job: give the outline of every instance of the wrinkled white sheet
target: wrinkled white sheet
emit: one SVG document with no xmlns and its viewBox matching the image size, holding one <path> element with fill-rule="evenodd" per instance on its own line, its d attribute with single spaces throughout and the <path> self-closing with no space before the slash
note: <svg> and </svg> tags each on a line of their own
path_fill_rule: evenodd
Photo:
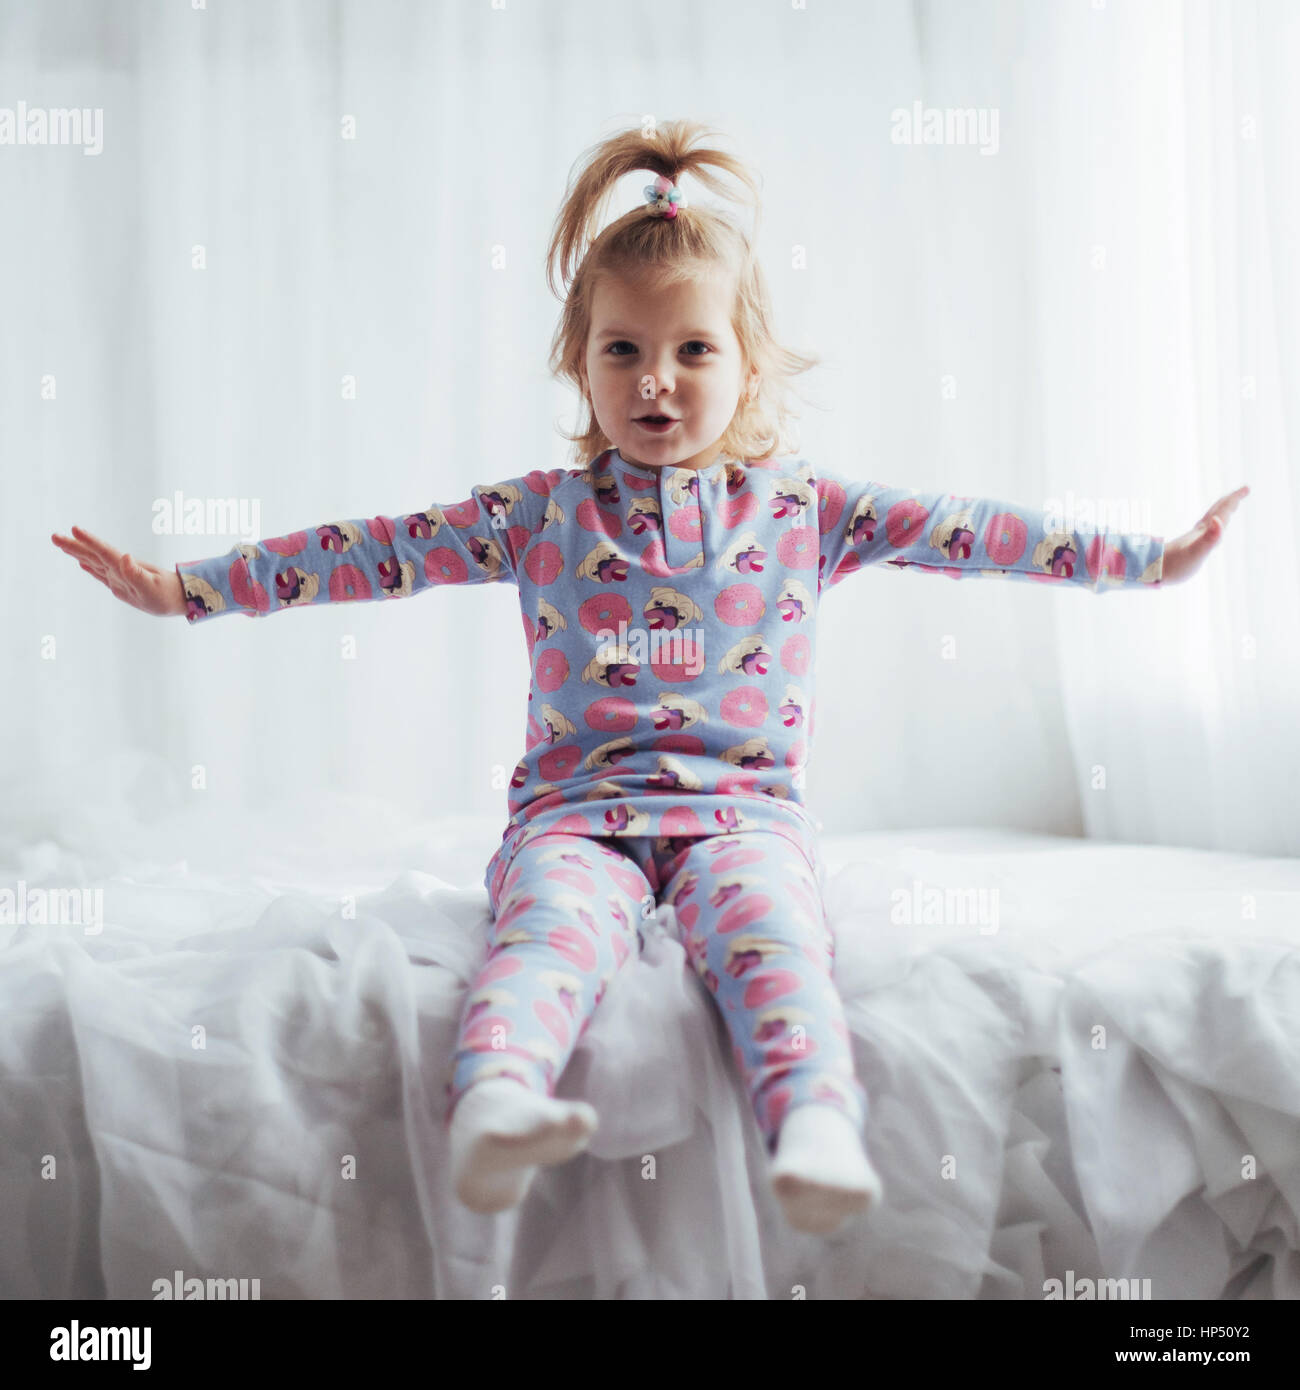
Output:
<svg viewBox="0 0 1300 1390">
<path fill-rule="evenodd" d="M 0 1295 L 149 1298 L 159 1277 L 260 1278 L 261 1298 L 490 1298 L 724 1297 L 913 1298 L 1041 1298 L 1048 1278 L 1150 1278 L 1153 1298 L 1300 1297 L 1300 862 L 965 830 L 823 839 L 827 897 L 858 1071 L 873 1105 L 867 1140 L 886 1186 L 884 1206 L 830 1241 L 789 1231 L 765 1185 L 765 1156 L 708 995 L 686 968 L 669 908 L 643 954 L 617 978 L 560 1084 L 560 1095 L 587 1098 L 602 1117 L 591 1151 L 540 1176 L 520 1210 L 494 1218 L 466 1212 L 448 1190 L 442 1083 L 466 985 L 484 954 L 488 904 L 480 878 L 501 826 L 449 817 L 413 826 L 385 805 L 339 800 L 222 820 L 193 810 L 145 822 L 155 768 L 126 761 L 71 800 L 53 787 L 6 799 L 0 817 L 0 885 L 103 887 L 105 928 L 0 925 Z M 921 888 L 997 889 L 997 921 L 943 926 L 891 921 L 892 892 Z"/>
</svg>

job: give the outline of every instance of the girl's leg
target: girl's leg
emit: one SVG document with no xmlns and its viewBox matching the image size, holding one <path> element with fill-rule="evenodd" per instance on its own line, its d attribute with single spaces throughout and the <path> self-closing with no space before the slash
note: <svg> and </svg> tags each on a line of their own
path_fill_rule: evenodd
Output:
<svg viewBox="0 0 1300 1390">
<path fill-rule="evenodd" d="M 731 1037 L 736 1061 L 773 1164 L 774 1186 L 799 1229 L 826 1231 L 879 1196 L 879 1182 L 862 1148 L 868 1098 L 856 1077 L 843 1006 L 831 978 L 834 941 L 825 918 L 812 850 L 768 829 L 701 838 L 662 866 L 666 901 L 673 902 L 687 955 L 719 1006 Z M 799 1116 L 786 1130 L 787 1117 Z"/>
<path fill-rule="evenodd" d="M 549 832 L 495 856 L 485 875 L 494 916 L 487 958 L 466 996 L 457 1043 L 449 1068 L 447 1122 L 452 1132 L 454 1180 L 460 1199 L 479 1211 L 500 1210 L 520 1200 L 538 1164 L 560 1163 L 584 1146 L 595 1126 L 596 1114 L 586 1103 L 554 1100 L 554 1087 L 615 974 L 637 948 L 636 933 L 648 881 L 635 864 L 600 840 Z"/>
</svg>

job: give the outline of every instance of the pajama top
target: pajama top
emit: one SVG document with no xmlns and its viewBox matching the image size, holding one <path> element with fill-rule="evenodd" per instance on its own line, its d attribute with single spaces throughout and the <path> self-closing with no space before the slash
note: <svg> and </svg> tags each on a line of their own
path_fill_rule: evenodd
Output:
<svg viewBox="0 0 1300 1390">
<path fill-rule="evenodd" d="M 526 827 L 600 835 L 687 837 L 768 826 L 809 835 L 814 825 L 803 803 L 804 773 L 814 733 L 814 659 L 821 594 L 876 562 L 959 579 L 1001 577 L 1103 593 L 1113 586 L 1159 585 L 1165 545 L 1160 537 L 1048 528 L 1054 517 L 1013 503 L 914 490 L 839 475 L 794 456 L 661 470 L 629 462 L 611 448 L 582 468 L 537 471 L 472 488 L 470 498 L 401 515 L 334 521 L 175 567 L 184 587 L 190 624 L 234 611 L 261 617 L 302 605 L 402 598 L 444 586 L 506 581 L 517 586 L 531 668 L 524 753 L 511 778 L 504 840 Z"/>
</svg>

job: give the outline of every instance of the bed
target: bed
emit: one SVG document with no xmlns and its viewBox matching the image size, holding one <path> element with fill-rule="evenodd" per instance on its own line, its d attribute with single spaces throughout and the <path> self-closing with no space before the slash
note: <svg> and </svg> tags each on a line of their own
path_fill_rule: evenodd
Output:
<svg viewBox="0 0 1300 1390">
<path fill-rule="evenodd" d="M 560 1083 L 559 1095 L 589 1099 L 602 1118 L 589 1152 L 540 1174 L 521 1208 L 492 1218 L 466 1211 L 449 1192 L 442 1087 L 464 993 L 483 954 L 488 901 L 480 879 L 501 825 L 445 815 L 414 824 L 387 805 L 313 804 L 313 837 L 285 837 L 286 807 L 234 817 L 193 807 L 151 820 L 106 792 L 75 807 L 31 803 L 0 840 L 3 885 L 102 887 L 102 925 L 15 922 L 13 900 L 0 928 L 0 1293 L 9 1298 L 152 1298 L 189 1280 L 246 1280 L 245 1297 L 282 1298 L 638 1298 L 1035 1299 L 1105 1278 L 1157 1299 L 1300 1299 L 1300 862 L 966 828 L 824 837 L 825 891 L 858 1071 L 872 1103 L 868 1145 L 885 1184 L 884 1204 L 830 1240 L 790 1231 L 766 1185 L 762 1147 L 707 994 L 687 969 L 670 907 L 647 929 L 644 953 L 617 978 Z"/>
</svg>

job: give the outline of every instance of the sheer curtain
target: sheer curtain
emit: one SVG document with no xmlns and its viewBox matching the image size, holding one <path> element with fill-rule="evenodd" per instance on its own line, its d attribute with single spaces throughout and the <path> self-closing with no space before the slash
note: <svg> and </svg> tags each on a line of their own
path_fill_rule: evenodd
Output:
<svg viewBox="0 0 1300 1390">
<path fill-rule="evenodd" d="M 73 823 L 88 780 L 139 813 L 286 803 L 285 835 L 304 834 L 327 797 L 405 817 L 442 813 L 505 825 L 505 783 L 524 748 L 527 664 L 515 591 L 504 584 L 201 626 L 159 622 L 121 606 L 48 543 L 75 523 L 160 566 L 229 550 L 237 533 L 157 529 L 175 499 L 256 501 L 260 537 L 333 520 L 463 500 L 472 485 L 571 462 L 555 426 L 575 423 L 574 402 L 544 368 L 558 306 L 544 284 L 541 258 L 572 160 L 595 139 L 649 115 L 702 118 L 762 174 L 765 196 L 760 243 L 783 338 L 826 359 L 806 383 L 801 453 L 866 478 L 1042 504 L 1064 496 L 1149 503 L 1150 529 L 1171 538 L 1240 481 L 1253 491 L 1196 580 L 1170 592 L 1091 595 L 869 570 L 832 592 L 824 616 L 809 800 L 828 831 L 969 822 L 1268 852 L 1296 852 L 1297 577 L 1292 546 L 1268 531 L 1294 512 L 1296 360 L 1296 98 L 1285 84 L 1300 53 L 1295 12 L 1288 4 L 814 3 L 805 8 L 664 0 L 653 9 L 601 0 L 521 4 L 402 3 L 24 4 L 1 0 L 0 83 L 11 106 L 102 108 L 104 150 L 0 146 L 0 483 L 8 579 L 0 598 L 8 654 L 6 815 L 56 835 Z M 916 105 L 997 112 L 997 150 L 898 142 L 894 113 Z M 609 215 L 638 203 L 642 179 L 628 179 Z"/>
<path fill-rule="evenodd" d="M 1300 9 L 1286 4 L 1196 3 L 1030 8 L 1036 110 L 1035 332 L 1044 360 L 1041 427 L 1046 456 L 1059 460 L 1087 453 L 1099 495 L 1149 504 L 1159 534 L 1189 529 L 1211 502 L 1245 482 L 1252 487 L 1215 552 L 1193 580 L 1140 605 L 1072 605 L 1061 609 L 1060 669 L 1087 833 L 1105 838 L 1289 854 L 1300 852 L 1300 580 L 1295 547 L 1279 536 L 1279 522 L 1300 508 L 1297 326 L 1300 292 L 1294 249 L 1300 239 L 1300 165 L 1293 136 L 1300 127 L 1294 61 L 1300 49 Z"/>
</svg>

